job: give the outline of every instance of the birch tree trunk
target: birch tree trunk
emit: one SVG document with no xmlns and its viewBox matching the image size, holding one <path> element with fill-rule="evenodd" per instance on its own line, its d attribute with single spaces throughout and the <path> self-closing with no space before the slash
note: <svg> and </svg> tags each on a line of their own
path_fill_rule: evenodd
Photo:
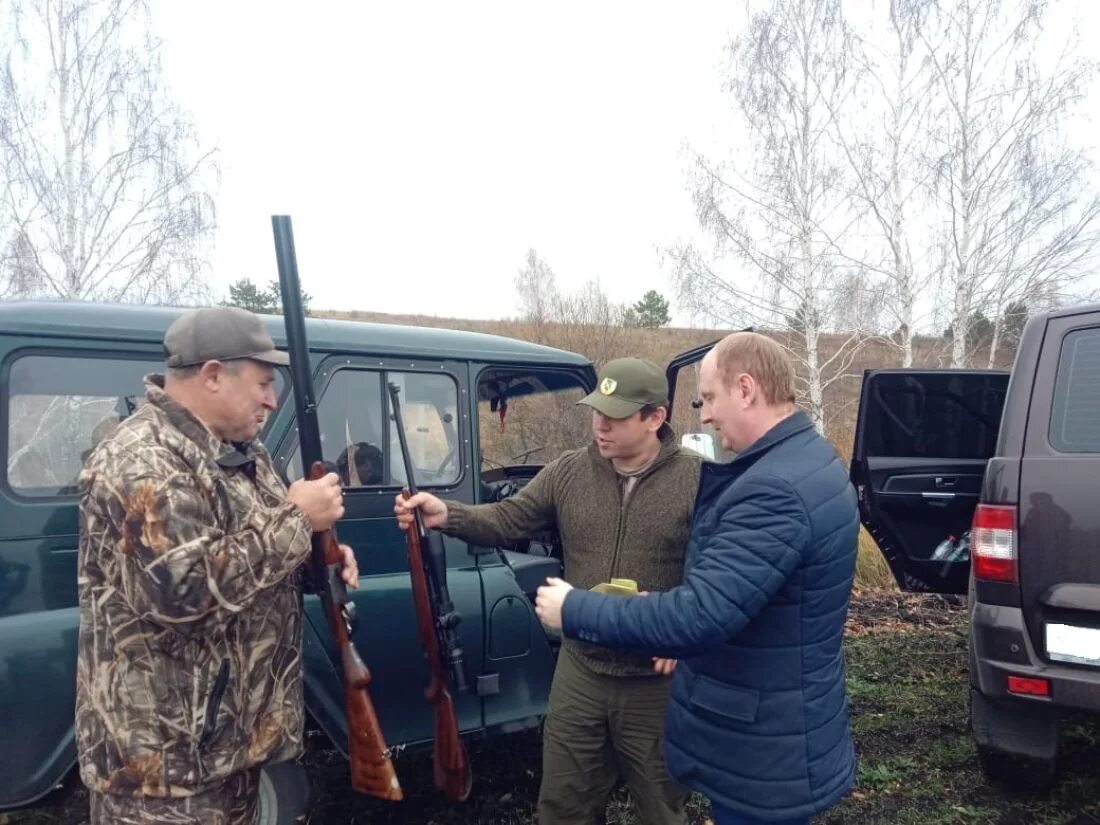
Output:
<svg viewBox="0 0 1100 825">
<path fill-rule="evenodd" d="M 0 293 L 8 297 L 49 297 L 80 300 L 185 302 L 206 297 L 203 275 L 207 246 L 214 229 L 213 200 L 208 191 L 216 171 L 212 150 L 201 148 L 189 118 L 162 93 L 158 44 L 150 34 L 147 0 L 10 0 L 0 5 L 0 167 L 7 183 L 0 195 L 0 235 L 6 251 L 0 262 Z"/>
</svg>

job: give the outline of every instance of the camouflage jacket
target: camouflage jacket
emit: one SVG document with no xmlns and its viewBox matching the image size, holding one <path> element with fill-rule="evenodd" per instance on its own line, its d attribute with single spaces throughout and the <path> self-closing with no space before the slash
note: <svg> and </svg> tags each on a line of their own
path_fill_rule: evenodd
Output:
<svg viewBox="0 0 1100 825">
<path fill-rule="evenodd" d="M 76 712 L 76 735 L 82 781 L 93 790 L 129 795 L 188 796 L 250 766 L 297 756 L 302 746 L 301 599 L 294 573 L 309 554 L 311 529 L 304 513 L 284 499 L 286 490 L 263 446 L 255 442 L 239 449 L 224 443 L 164 392 L 161 376 L 148 376 L 146 403 L 97 446 L 81 475 L 79 578 L 80 617 Z"/>
</svg>

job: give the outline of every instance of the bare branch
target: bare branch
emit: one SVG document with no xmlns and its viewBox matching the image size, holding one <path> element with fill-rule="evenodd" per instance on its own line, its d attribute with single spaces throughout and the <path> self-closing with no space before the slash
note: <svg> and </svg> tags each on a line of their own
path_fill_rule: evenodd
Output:
<svg viewBox="0 0 1100 825">
<path fill-rule="evenodd" d="M 14 0 L 9 5 L 12 24 L 0 34 L 3 71 L 0 75 L 0 166 L 7 182 L 0 203 L 0 230 L 22 250 L 20 260 L 33 263 L 37 276 L 32 283 L 6 265 L 0 272 L 6 293 L 28 297 L 40 295 L 87 300 L 180 300 L 203 291 L 201 251 L 214 230 L 213 200 L 205 192 L 215 171 L 214 150 L 199 150 L 191 121 L 160 93 L 158 49 L 148 27 L 148 0 Z"/>
<path fill-rule="evenodd" d="M 849 186 L 832 140 L 835 116 L 853 92 L 855 77 L 847 59 L 851 37 L 839 0 L 780 0 L 752 17 L 746 33 L 733 44 L 729 89 L 754 138 L 752 163 L 731 162 L 724 170 L 697 158 L 695 196 L 700 225 L 715 239 L 713 261 L 694 248 L 676 250 L 676 280 L 682 302 L 721 323 L 736 326 L 747 320 L 760 329 L 788 328 L 787 346 L 799 366 L 799 387 L 816 425 L 822 429 L 825 370 L 843 362 L 863 341 L 864 318 L 857 318 L 856 333 L 843 336 L 841 350 L 823 358 L 820 345 L 827 329 L 852 321 L 852 308 L 865 306 L 867 266 L 845 248 L 860 219 L 845 207 Z"/>
</svg>

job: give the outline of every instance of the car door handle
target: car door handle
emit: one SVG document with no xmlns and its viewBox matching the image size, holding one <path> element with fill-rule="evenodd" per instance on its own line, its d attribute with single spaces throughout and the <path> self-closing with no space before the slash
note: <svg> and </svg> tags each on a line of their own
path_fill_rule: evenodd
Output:
<svg viewBox="0 0 1100 825">
<path fill-rule="evenodd" d="M 954 487 L 957 483 L 957 477 L 935 477 L 935 485 L 937 488 L 942 487 Z"/>
</svg>

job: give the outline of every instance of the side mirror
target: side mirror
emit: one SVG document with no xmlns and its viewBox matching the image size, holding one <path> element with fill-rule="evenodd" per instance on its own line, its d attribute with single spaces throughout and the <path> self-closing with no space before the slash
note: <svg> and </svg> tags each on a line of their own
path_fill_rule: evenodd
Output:
<svg viewBox="0 0 1100 825">
<path fill-rule="evenodd" d="M 681 436 L 681 446 L 688 449 L 694 450 L 710 461 L 714 461 L 716 454 L 713 437 L 709 434 L 705 433 L 688 433 Z"/>
</svg>

